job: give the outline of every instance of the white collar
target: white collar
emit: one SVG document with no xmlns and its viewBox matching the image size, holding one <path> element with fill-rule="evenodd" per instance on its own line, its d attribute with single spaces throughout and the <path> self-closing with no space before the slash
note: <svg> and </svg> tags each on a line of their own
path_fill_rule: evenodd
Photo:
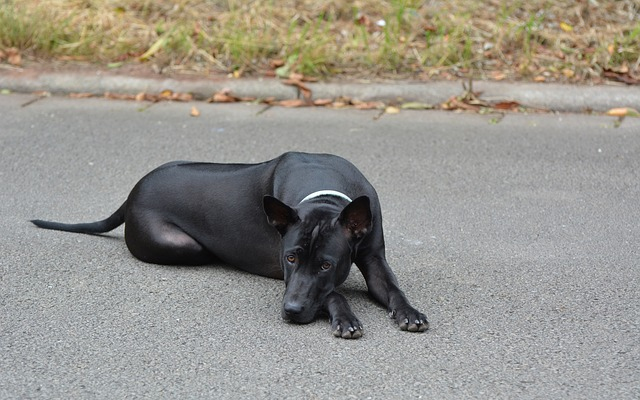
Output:
<svg viewBox="0 0 640 400">
<path fill-rule="evenodd" d="M 339 197 L 348 201 L 348 202 L 352 202 L 351 198 L 350 198 L 346 195 L 340 192 L 332 190 L 320 190 L 322 191 L 317 191 L 310 194 L 301 200 L 300 203 L 302 203 L 306 201 L 317 197 L 324 196 L 334 196 Z"/>
</svg>

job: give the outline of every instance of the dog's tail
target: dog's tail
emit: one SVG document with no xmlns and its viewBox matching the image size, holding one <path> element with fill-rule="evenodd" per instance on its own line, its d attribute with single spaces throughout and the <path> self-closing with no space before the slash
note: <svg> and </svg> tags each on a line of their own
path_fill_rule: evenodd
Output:
<svg viewBox="0 0 640 400">
<path fill-rule="evenodd" d="M 125 218 L 126 200 L 117 211 L 107 218 L 103 220 L 89 223 L 81 223 L 73 224 L 39 220 L 31 220 L 32 223 L 41 228 L 55 230 L 88 234 L 95 234 L 104 233 L 112 230 L 124 223 Z"/>
</svg>

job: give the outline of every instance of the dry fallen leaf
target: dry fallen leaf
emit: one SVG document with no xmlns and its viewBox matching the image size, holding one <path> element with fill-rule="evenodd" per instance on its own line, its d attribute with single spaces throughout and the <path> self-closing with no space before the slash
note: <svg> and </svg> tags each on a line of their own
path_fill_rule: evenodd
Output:
<svg viewBox="0 0 640 400">
<path fill-rule="evenodd" d="M 195 117 L 199 117 L 200 115 L 200 113 L 198 109 L 194 106 L 191 108 L 190 115 L 190 116 Z"/>
<path fill-rule="evenodd" d="M 323 99 L 317 99 L 313 101 L 313 104 L 316 106 L 325 106 L 329 105 L 334 101 L 331 99 L 325 98 Z"/>
<path fill-rule="evenodd" d="M 362 26 L 369 27 L 373 24 L 372 23 L 368 16 L 360 12 L 356 15 L 355 22 L 356 24 Z"/>
<path fill-rule="evenodd" d="M 85 98 L 89 98 L 94 97 L 94 94 L 92 93 L 70 93 L 69 96 L 71 98 L 80 99 Z"/>
<path fill-rule="evenodd" d="M 312 93 L 309 87 L 308 87 L 301 81 L 302 75 L 300 74 L 291 74 L 292 78 L 282 81 L 284 84 L 297 87 L 300 92 L 306 101 L 311 100 Z"/>
<path fill-rule="evenodd" d="M 400 109 L 398 107 L 392 106 L 387 106 L 384 112 L 387 114 L 396 114 L 400 113 Z"/>
<path fill-rule="evenodd" d="M 427 103 L 417 102 L 406 102 L 408 103 L 404 103 L 401 105 L 401 109 L 416 110 L 423 110 L 432 109 L 435 107 L 432 105 Z"/>
<path fill-rule="evenodd" d="M 171 100 L 177 101 L 186 102 L 193 100 L 193 95 L 189 93 L 175 93 L 171 96 Z"/>
<path fill-rule="evenodd" d="M 165 100 L 159 95 L 151 94 L 147 93 L 143 93 L 144 96 L 143 99 L 144 100 L 152 102 L 158 102 L 162 100 Z M 137 98 L 138 94 L 136 97 Z"/>
<path fill-rule="evenodd" d="M 294 81 L 302 81 L 304 77 L 304 75 L 299 73 L 293 72 L 289 74 L 289 80 Z"/>
<path fill-rule="evenodd" d="M 238 101 L 236 100 L 238 99 L 225 93 L 215 93 L 211 99 L 212 102 L 223 103 L 234 102 Z"/>
<path fill-rule="evenodd" d="M 303 107 L 309 105 L 309 104 L 306 100 L 300 99 L 291 99 L 287 100 L 283 100 L 278 102 L 278 104 L 284 107 L 292 108 L 295 107 Z"/>
<path fill-rule="evenodd" d="M 518 102 L 514 101 L 502 101 L 493 105 L 493 108 L 501 110 L 516 110 L 521 106 Z"/>
<path fill-rule="evenodd" d="M 605 78 L 616 81 L 622 82 L 629 85 L 633 85 L 640 84 L 640 80 L 631 75 L 628 70 L 623 69 L 619 71 L 615 71 L 610 69 L 605 69 L 602 74 Z"/>
<path fill-rule="evenodd" d="M 457 96 L 453 96 L 447 101 L 441 104 L 441 108 L 445 110 L 457 110 L 478 111 L 482 108 L 480 105 L 470 104 L 466 102 Z"/>
<path fill-rule="evenodd" d="M 620 108 L 613 108 L 609 110 L 608 110 L 606 114 L 610 116 L 623 117 L 640 117 L 640 112 L 632 108 L 626 107 L 622 107 Z"/>
<path fill-rule="evenodd" d="M 216 93 L 209 99 L 208 98 L 208 102 L 222 103 L 226 103 L 237 102 L 241 99 L 232 95 L 230 89 L 226 88 Z"/>
<path fill-rule="evenodd" d="M 422 28 L 425 32 L 437 33 L 438 29 L 437 26 L 430 24 L 425 22 Z"/>
<path fill-rule="evenodd" d="M 269 63 L 270 67 L 273 69 L 278 68 L 284 65 L 285 63 L 286 62 L 282 59 L 272 59 Z"/>
<path fill-rule="evenodd" d="M 135 100 L 137 96 L 136 95 L 126 94 L 113 93 L 109 92 L 105 92 L 104 94 L 104 98 L 108 99 L 117 100 Z"/>
<path fill-rule="evenodd" d="M 16 48 L 7 48 L 6 51 L 7 60 L 11 65 L 18 66 L 21 64 L 21 56 L 18 49 Z"/>
<path fill-rule="evenodd" d="M 356 100 L 352 100 L 352 105 L 357 109 L 361 110 L 380 109 L 384 109 L 386 105 L 382 102 L 376 101 L 371 101 L 365 102 Z"/>
<path fill-rule="evenodd" d="M 39 91 L 35 91 L 31 94 L 38 96 L 39 97 L 51 97 L 51 93 L 48 91 L 41 90 Z"/>
<path fill-rule="evenodd" d="M 257 100 L 255 97 L 238 97 L 231 94 L 231 89 L 226 88 L 214 94 L 211 98 L 207 99 L 207 102 L 212 103 L 222 103 L 243 102 L 248 102 Z M 184 94 L 180 96 L 180 100 L 183 98 L 187 98 L 189 95 L 191 100 L 192 95 L 188 94 Z M 183 101 L 188 101 L 187 99 Z"/>
<path fill-rule="evenodd" d="M 499 81 L 503 80 L 506 78 L 506 74 L 503 72 L 498 71 L 494 71 L 491 75 L 494 80 Z"/>
<path fill-rule="evenodd" d="M 337 109 L 346 107 L 350 104 L 349 103 L 344 101 L 345 100 L 337 100 L 331 103 L 332 108 L 336 108 Z"/>
</svg>

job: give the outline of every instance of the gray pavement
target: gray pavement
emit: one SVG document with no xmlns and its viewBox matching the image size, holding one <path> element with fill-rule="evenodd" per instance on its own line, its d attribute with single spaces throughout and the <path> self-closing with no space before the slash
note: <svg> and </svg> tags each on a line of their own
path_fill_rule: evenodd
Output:
<svg viewBox="0 0 640 400">
<path fill-rule="evenodd" d="M 196 104 L 202 116 L 189 117 L 190 103 L 150 104 L 89 99 L 47 98 L 28 104 L 32 95 L 0 96 L 0 249 L 0 399 L 33 398 L 286 398 L 324 399 L 328 398 L 635 399 L 640 398 L 640 293 L 639 289 L 640 195 L 640 119 L 625 119 L 617 129 L 611 117 L 561 114 L 507 115 L 498 124 L 492 116 L 408 111 L 376 119 L 374 111 L 272 108 L 260 114 L 261 106 Z M 41 230 L 26 222 L 33 218 L 86 221 L 102 218 L 117 208 L 141 175 L 167 160 L 184 159 L 223 162 L 252 162 L 268 159 L 288 150 L 337 153 L 356 163 L 378 189 L 383 208 L 389 260 L 410 300 L 430 317 L 431 330 L 421 335 L 399 331 L 380 307 L 368 300 L 362 276 L 355 269 L 342 290 L 365 326 L 365 337 L 353 342 L 332 337 L 327 320 L 301 326 L 284 323 L 279 316 L 283 282 L 248 275 L 223 266 L 192 268 L 149 265 L 132 258 L 124 245 L 122 227 L 105 238 Z"/>
</svg>

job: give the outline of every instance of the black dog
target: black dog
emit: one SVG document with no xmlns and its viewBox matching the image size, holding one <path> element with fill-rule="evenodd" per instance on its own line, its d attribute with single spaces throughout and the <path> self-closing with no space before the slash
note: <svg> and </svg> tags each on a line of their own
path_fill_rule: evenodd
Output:
<svg viewBox="0 0 640 400">
<path fill-rule="evenodd" d="M 412 307 L 401 290 L 386 260 L 380 207 L 375 189 L 349 161 L 333 155 L 287 153 L 275 159 L 258 164 L 223 164 L 184 162 L 172 162 L 155 169 L 138 182 L 123 205 L 107 219 L 92 223 L 70 224 L 33 220 L 34 224 L 43 228 L 90 234 L 105 233 L 125 223 L 125 241 L 131 253 L 142 261 L 160 264 L 200 265 L 220 261 L 240 268 L 251 273 L 285 280 L 286 286 L 283 302 L 282 315 L 285 320 L 301 323 L 311 322 L 321 310 L 329 314 L 334 335 L 346 338 L 359 338 L 362 334 L 362 327 L 344 297 L 334 289 L 345 281 L 354 262 L 362 272 L 372 297 L 387 307 L 391 315 L 403 330 L 423 332 L 428 329 L 427 317 Z"/>
</svg>

